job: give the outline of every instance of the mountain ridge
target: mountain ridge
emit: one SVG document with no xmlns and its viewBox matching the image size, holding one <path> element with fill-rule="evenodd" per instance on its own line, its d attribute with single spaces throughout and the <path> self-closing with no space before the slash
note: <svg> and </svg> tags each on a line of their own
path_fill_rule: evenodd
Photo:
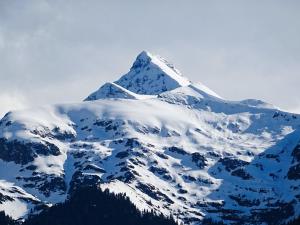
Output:
<svg viewBox="0 0 300 225">
<path fill-rule="evenodd" d="M 151 53 L 142 52 L 134 63 L 129 77 L 139 78 L 151 74 L 150 78 L 154 84 L 146 94 L 144 90 L 150 82 L 134 82 L 137 86 L 130 86 L 131 90 L 124 88 L 131 82 L 118 82 L 108 83 L 91 95 L 95 97 L 79 103 L 44 106 L 7 113 L 0 121 L 0 197 L 0 212 L 3 208 L 13 219 L 26 218 L 30 211 L 39 212 L 42 206 L 62 202 L 79 187 L 96 185 L 116 193 L 125 193 L 140 210 L 148 209 L 157 210 L 167 215 L 172 214 L 185 224 L 200 224 L 204 219 L 231 224 L 246 221 L 250 224 L 274 223 L 275 220 L 282 224 L 291 220 L 300 215 L 299 191 L 300 156 L 300 115 L 281 111 L 259 100 L 230 101 L 222 98 L 201 84 L 196 84 L 189 81 L 176 86 L 164 86 L 157 79 L 157 67 L 153 64 L 154 71 L 145 69 L 153 59 Z M 181 76 L 175 67 L 165 61 L 160 61 L 171 70 Z M 17 206 L 22 210 L 12 211 Z M 170 87 L 166 91 L 163 87 Z"/>
</svg>

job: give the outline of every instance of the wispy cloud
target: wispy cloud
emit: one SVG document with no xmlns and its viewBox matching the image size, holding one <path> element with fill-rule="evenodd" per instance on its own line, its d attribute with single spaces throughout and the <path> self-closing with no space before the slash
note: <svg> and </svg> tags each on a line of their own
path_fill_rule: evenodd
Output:
<svg viewBox="0 0 300 225">
<path fill-rule="evenodd" d="M 135 56 L 144 49 L 161 55 L 169 59 L 188 77 L 193 81 L 200 81 L 222 96 L 229 99 L 260 98 L 282 108 L 297 108 L 296 100 L 299 94 L 300 72 L 300 41 L 300 26 L 299 1 L 285 2 L 268 0 L 264 1 L 207 1 L 175 2 L 170 0 L 162 1 L 157 0 L 147 1 L 131 0 L 130 4 L 125 1 L 104 1 L 98 0 L 76 1 L 38 0 L 20 1 L 12 0 L 10 1 L 0 1 L 0 96 L 14 96 L 13 90 L 19 90 L 30 105 L 75 101 L 80 101 L 106 81 L 113 81 L 128 70 Z M 18 100 L 18 95 L 7 102 L 16 101 L 15 105 L 23 104 L 23 100 Z"/>
<path fill-rule="evenodd" d="M 300 105 L 297 107 L 288 109 L 289 112 L 294 112 L 292 113 L 300 114 Z"/>
<path fill-rule="evenodd" d="M 29 104 L 24 97 L 24 96 L 15 92 L 16 93 L 4 94 L 0 94 L 0 118 L 2 118 L 5 114 L 6 113 L 10 111 L 15 110 L 23 109 L 29 106 Z"/>
</svg>

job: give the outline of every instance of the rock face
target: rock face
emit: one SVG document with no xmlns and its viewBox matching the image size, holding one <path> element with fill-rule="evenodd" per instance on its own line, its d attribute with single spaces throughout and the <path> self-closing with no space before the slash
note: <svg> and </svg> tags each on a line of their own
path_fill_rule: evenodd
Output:
<svg viewBox="0 0 300 225">
<path fill-rule="evenodd" d="M 290 167 L 287 175 L 288 179 L 293 180 L 299 180 L 300 178 L 300 142 L 294 149 L 292 153 L 293 160 L 292 162 L 292 166 Z"/>
<path fill-rule="evenodd" d="M 100 185 L 103 189 L 107 188 L 113 192 L 124 192 L 139 209 L 153 209 L 167 214 L 171 213 L 185 224 L 211 224 L 221 222 L 227 224 L 282 224 L 300 215 L 300 116 L 279 110 L 258 100 L 247 100 L 239 102 L 224 100 L 203 85 L 190 83 L 171 65 L 164 60 L 143 51 L 137 58 L 129 73 L 114 83 L 108 83 L 87 98 L 85 102 L 41 107 L 6 114 L 0 122 L 0 209 L 17 219 L 26 217 L 30 212 L 37 213 L 47 205 L 63 201 L 79 187 Z"/>
</svg>

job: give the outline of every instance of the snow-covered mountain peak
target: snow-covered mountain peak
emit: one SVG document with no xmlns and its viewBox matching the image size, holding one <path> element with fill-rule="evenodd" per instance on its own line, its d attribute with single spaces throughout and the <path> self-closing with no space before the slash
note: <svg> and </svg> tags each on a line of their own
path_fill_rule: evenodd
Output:
<svg viewBox="0 0 300 225">
<path fill-rule="evenodd" d="M 136 58 L 136 59 L 133 64 L 131 69 L 139 69 L 142 67 L 149 66 L 151 62 L 152 63 L 156 64 L 158 66 L 163 70 L 165 66 L 169 67 L 174 72 L 179 75 L 182 76 L 182 73 L 171 63 L 164 58 L 158 55 L 154 55 L 147 51 L 142 51 Z"/>
<path fill-rule="evenodd" d="M 120 95 L 119 92 L 122 88 L 122 92 L 130 91 L 132 93 L 143 95 L 157 95 L 167 91 L 173 90 L 179 87 L 187 86 L 191 83 L 187 78 L 183 77 L 179 70 L 175 68 L 173 64 L 170 63 L 166 60 L 160 56 L 156 56 L 146 51 L 142 51 L 136 58 L 129 72 L 124 75 L 118 80 L 110 84 L 110 91 L 116 92 L 118 93 L 111 93 L 108 95 L 118 98 L 124 98 L 123 94 Z M 108 92 L 108 86 L 106 83 L 104 86 L 100 87 L 97 91 L 93 93 L 85 99 L 86 101 L 95 100 L 107 97 Z M 129 97 L 127 92 L 126 96 L 125 98 Z M 113 83 L 113 89 L 112 88 Z"/>
<path fill-rule="evenodd" d="M 136 58 L 136 59 L 133 64 L 132 68 L 138 68 L 143 66 L 147 66 L 153 58 L 154 56 L 150 53 L 146 51 L 142 51 Z"/>
<path fill-rule="evenodd" d="M 189 85 L 191 82 L 187 78 L 183 77 L 179 71 L 173 65 L 163 58 L 159 56 L 155 56 L 148 52 L 144 51 L 138 55 L 129 72 L 121 77 L 116 83 L 125 88 L 135 93 L 142 94 L 147 94 L 156 95 L 166 91 L 172 90 L 179 87 Z"/>
</svg>

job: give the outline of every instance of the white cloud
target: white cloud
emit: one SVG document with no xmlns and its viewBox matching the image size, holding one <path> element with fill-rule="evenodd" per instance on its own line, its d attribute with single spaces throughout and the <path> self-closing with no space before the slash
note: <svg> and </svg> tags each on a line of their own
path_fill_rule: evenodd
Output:
<svg viewBox="0 0 300 225">
<path fill-rule="evenodd" d="M 52 0 L 0 1 L 0 96 L 12 96 L 8 102 L 17 101 L 6 109 L 23 103 L 26 98 L 31 105 L 76 101 L 80 101 L 106 81 L 112 81 L 127 72 L 134 57 L 142 50 L 147 50 L 171 60 L 191 81 L 200 81 L 225 98 L 235 100 L 247 98 L 259 98 L 285 109 L 297 108 L 300 78 L 299 74 L 300 24 L 299 3 L 286 4 L 279 1 L 247 2 L 226 1 L 226 3 L 217 3 L 213 1 L 193 1 L 189 4 L 183 1 L 175 4 L 172 0 L 162 2 L 157 0 L 145 1 L 132 0 L 130 5 L 124 1 L 99 1 L 93 0 L 69 2 Z M 19 90 L 25 96 L 12 94 L 12 90 Z M 17 97 L 24 97 L 20 101 Z"/>
<path fill-rule="evenodd" d="M 300 114 L 300 104 L 298 107 L 289 109 L 288 111 L 291 112 L 298 114 Z"/>
<path fill-rule="evenodd" d="M 16 93 L 12 93 L 14 94 L 0 94 L 0 118 L 1 118 L 9 111 L 23 109 L 27 107 L 28 107 L 28 103 L 24 97 L 23 96 L 23 95 Z"/>
</svg>

